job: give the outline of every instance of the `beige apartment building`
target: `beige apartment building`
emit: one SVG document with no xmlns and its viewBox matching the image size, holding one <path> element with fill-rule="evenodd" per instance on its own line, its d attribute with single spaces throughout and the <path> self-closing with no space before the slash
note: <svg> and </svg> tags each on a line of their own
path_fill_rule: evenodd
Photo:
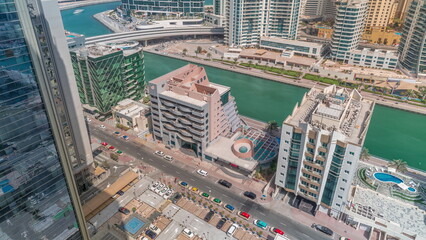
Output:
<svg viewBox="0 0 426 240">
<path fill-rule="evenodd" d="M 205 158 L 205 150 L 209 144 L 220 136 L 228 136 L 241 126 L 241 122 L 234 99 L 230 93 L 230 87 L 209 82 L 206 72 L 204 68 L 193 64 L 189 64 L 167 74 L 150 81 L 148 90 L 151 98 L 151 107 L 153 127 L 153 135 L 155 139 L 171 147 L 181 149 L 188 153 L 191 153 L 201 158 Z"/>
<path fill-rule="evenodd" d="M 369 6 L 367 16 L 365 23 L 365 31 L 370 31 L 374 27 L 380 27 L 383 32 L 389 24 L 393 22 L 397 8 L 398 0 L 369 0 Z"/>
<path fill-rule="evenodd" d="M 116 123 L 128 127 L 132 129 L 136 132 L 141 134 L 149 132 L 151 123 L 151 116 L 150 107 L 146 105 L 131 99 L 124 99 L 117 104 L 117 106 L 113 107 L 112 112 L 114 118 Z"/>
</svg>

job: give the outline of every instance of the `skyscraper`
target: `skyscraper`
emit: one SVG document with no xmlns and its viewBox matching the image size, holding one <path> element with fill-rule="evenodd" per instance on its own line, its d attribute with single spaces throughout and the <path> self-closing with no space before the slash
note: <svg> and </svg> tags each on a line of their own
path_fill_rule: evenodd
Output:
<svg viewBox="0 0 426 240">
<path fill-rule="evenodd" d="M 362 34 L 364 30 L 364 25 L 365 19 L 367 12 L 368 4 L 367 0 L 343 0 L 336 2 L 337 8 L 337 12 L 333 29 L 331 49 L 331 56 L 333 60 L 340 61 L 346 61 L 351 51 L 356 50 L 361 39 Z"/>
<path fill-rule="evenodd" d="M 306 0 L 305 5 L 304 3 L 303 15 L 307 16 L 316 17 L 320 17 L 325 20 L 333 19 L 335 18 L 336 10 L 336 1 L 334 0 Z"/>
<path fill-rule="evenodd" d="M 402 36 L 399 47 L 398 51 L 400 55 L 399 58 L 399 63 L 401 68 L 411 74 L 424 77 L 426 76 L 426 0 L 413 0 L 410 5 L 408 9 L 403 27 Z"/>
<path fill-rule="evenodd" d="M 243 46 L 258 45 L 260 41 L 260 36 L 273 37 L 288 39 L 296 40 L 299 23 L 300 0 L 290 0 L 286 1 L 272 0 L 225 0 L 225 42 L 230 46 Z"/>
<path fill-rule="evenodd" d="M 81 176 L 93 160 L 87 131 L 78 98 L 75 94 L 77 90 L 70 65 L 70 59 L 59 9 L 55 0 L 7 0 L 0 2 L 0 176 L 0 239 L 75 239 L 88 238 L 77 190 L 73 175 Z"/>
<path fill-rule="evenodd" d="M 387 26 L 393 22 L 398 5 L 397 0 L 386 1 L 380 0 L 369 0 L 368 5 L 368 11 L 365 26 L 365 31 L 371 31 L 373 27 L 379 27 L 383 32 Z"/>
<path fill-rule="evenodd" d="M 121 43 L 106 43 L 98 45 L 87 46 L 71 52 L 72 63 L 77 82 L 78 90 L 81 102 L 97 108 L 103 114 L 110 113 L 112 108 L 120 101 L 128 98 L 136 101 L 141 99 L 144 95 L 145 82 L 144 81 L 144 56 L 142 50 L 138 42 L 123 42 Z"/>
<path fill-rule="evenodd" d="M 338 89 L 334 84 L 321 90 L 313 88 L 305 94 L 300 105 L 295 107 L 291 115 L 286 118 L 283 123 L 275 184 L 289 192 L 294 193 L 302 202 L 299 207 L 311 211 L 321 210 L 328 211 L 336 217 L 345 205 L 360 156 L 374 107 L 374 102 L 363 98 L 357 90 L 348 91 L 344 88 Z"/>
</svg>

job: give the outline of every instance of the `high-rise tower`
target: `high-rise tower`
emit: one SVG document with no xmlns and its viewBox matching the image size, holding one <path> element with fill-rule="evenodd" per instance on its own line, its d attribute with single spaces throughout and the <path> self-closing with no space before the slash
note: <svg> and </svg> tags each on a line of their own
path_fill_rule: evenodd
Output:
<svg viewBox="0 0 426 240">
<path fill-rule="evenodd" d="M 337 12 L 336 16 L 333 30 L 331 50 L 332 52 L 331 56 L 333 60 L 342 61 L 347 60 L 347 55 L 358 47 L 364 28 L 365 17 L 367 12 L 368 4 L 367 0 L 344 0 L 336 2 L 337 8 Z"/>
<path fill-rule="evenodd" d="M 73 175 L 82 176 L 81 181 L 84 185 L 84 174 L 93 160 L 87 131 L 77 93 L 61 17 L 56 0 L 7 0 L 0 2 L 0 153 L 0 239 L 88 239 L 87 232 L 79 200 L 77 187 Z"/>
<path fill-rule="evenodd" d="M 273 37 L 278 37 L 292 40 L 296 39 L 299 25 L 300 5 L 300 0 L 290 0 L 286 1 L 272 0 L 225 0 L 225 42 L 231 46 L 243 46 L 258 45 L 260 41 L 260 36 Z"/>
<path fill-rule="evenodd" d="M 410 73 L 417 76 L 426 76 L 426 0 L 413 0 L 410 5 L 406 15 L 405 22 L 403 27 L 402 36 L 399 47 L 398 51 L 400 55 L 399 60 L 400 67 Z"/>
</svg>

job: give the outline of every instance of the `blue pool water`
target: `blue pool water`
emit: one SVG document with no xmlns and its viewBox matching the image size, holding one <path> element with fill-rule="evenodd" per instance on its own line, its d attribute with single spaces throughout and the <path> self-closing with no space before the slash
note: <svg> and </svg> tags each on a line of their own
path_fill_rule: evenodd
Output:
<svg viewBox="0 0 426 240">
<path fill-rule="evenodd" d="M 411 187 L 410 187 L 407 189 L 411 192 L 416 192 L 416 189 L 415 189 Z"/>
<path fill-rule="evenodd" d="M 134 234 L 142 228 L 145 224 L 144 222 L 139 219 L 135 217 L 134 216 L 131 220 L 124 225 L 124 229 L 132 234 Z"/>
<path fill-rule="evenodd" d="M 390 174 L 385 173 L 381 173 L 377 172 L 378 173 L 374 173 L 374 177 L 378 180 L 384 182 L 392 182 L 396 184 L 402 183 L 403 181 L 403 180 Z"/>
<path fill-rule="evenodd" d="M 248 148 L 244 146 L 243 146 L 239 148 L 239 152 L 244 153 L 246 153 L 248 150 Z"/>
</svg>

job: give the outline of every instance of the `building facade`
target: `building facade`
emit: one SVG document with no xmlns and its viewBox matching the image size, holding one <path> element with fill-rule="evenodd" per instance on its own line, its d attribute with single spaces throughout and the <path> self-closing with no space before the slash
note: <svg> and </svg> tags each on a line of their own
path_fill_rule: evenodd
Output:
<svg viewBox="0 0 426 240">
<path fill-rule="evenodd" d="M 140 100 L 144 95 L 145 81 L 144 64 L 142 48 L 139 47 L 137 42 L 124 42 L 126 43 L 97 45 L 90 46 L 71 52 L 72 64 L 76 77 L 78 89 L 81 102 L 97 108 L 102 115 L 110 113 L 111 109 L 120 101 L 127 98 L 134 100 Z"/>
<path fill-rule="evenodd" d="M 346 204 L 352 180 L 355 174 L 365 138 L 374 107 L 374 102 L 364 99 L 356 89 L 349 93 L 344 88 L 338 89 L 333 85 L 321 90 L 313 88 L 303 97 L 300 106 L 296 106 L 291 115 L 286 118 L 283 123 L 275 184 L 288 192 L 295 193 L 297 199 L 301 199 L 299 207 L 308 205 L 309 208 L 303 207 L 308 211 L 328 211 L 333 215 L 338 215 Z"/>
<path fill-rule="evenodd" d="M 401 37 L 401 33 L 394 31 L 395 30 L 382 31 L 381 28 L 375 27 L 374 27 L 368 32 L 364 32 L 362 39 L 374 44 L 376 43 L 378 44 L 382 44 L 390 46 L 397 46 L 400 42 Z"/>
<path fill-rule="evenodd" d="M 367 12 L 368 6 L 368 2 L 365 0 L 345 0 L 337 2 L 337 12 L 333 30 L 331 49 L 331 58 L 336 61 L 347 61 L 347 56 L 349 53 L 357 48 L 364 30 L 364 25 L 365 19 Z"/>
<path fill-rule="evenodd" d="M 334 0 L 306 0 L 306 1 L 304 5 L 303 14 L 304 16 L 315 17 L 320 17 L 324 20 L 334 19 L 335 18 L 336 10 L 336 1 Z"/>
<path fill-rule="evenodd" d="M 230 88 L 225 86 L 209 82 L 204 68 L 190 64 L 185 66 L 153 80 L 149 82 L 149 92 L 151 99 L 151 108 L 153 127 L 153 135 L 155 139 L 161 141 L 165 144 L 175 148 L 187 149 L 200 158 L 205 158 L 205 150 L 209 143 L 222 135 L 226 135 L 236 130 L 241 124 L 234 98 L 230 94 Z"/>
<path fill-rule="evenodd" d="M 347 58 L 348 64 L 356 65 L 358 66 L 378 68 L 394 70 L 397 66 L 398 58 L 398 54 L 394 51 L 379 50 L 379 49 L 372 50 L 367 48 L 363 48 L 365 49 L 351 51 Z"/>
<path fill-rule="evenodd" d="M 413 0 L 410 5 L 406 15 L 405 21 L 403 27 L 402 35 L 398 51 L 400 55 L 399 59 L 399 63 L 402 69 L 406 72 L 412 75 L 420 77 L 426 77 L 426 0 Z"/>
<path fill-rule="evenodd" d="M 73 74 L 61 17 L 56 0 L 39 0 L 17 1 L 12 0 L 0 2 L 0 49 L 0 141 L 0 239 L 89 239 L 79 200 L 78 189 L 73 175 L 81 174 L 93 162 L 87 130 L 78 97 Z M 80 180 L 84 185 L 84 178 Z"/>
<path fill-rule="evenodd" d="M 383 32 L 389 24 L 393 23 L 398 4 L 396 0 L 385 1 L 379 0 L 369 0 L 368 5 L 368 10 L 367 17 L 365 23 L 365 31 L 369 32 L 374 27 L 378 27 Z"/>
<path fill-rule="evenodd" d="M 204 13 L 204 0 L 145 0 L 141 0 L 137 1 L 133 0 L 122 0 L 121 8 L 128 11 L 137 11 L 144 12 L 150 14 L 164 14 L 168 15 L 171 14 L 176 15 L 174 14 L 181 15 L 200 15 Z"/>
<path fill-rule="evenodd" d="M 412 1 L 413 0 L 398 0 L 397 3 L 397 7 L 395 15 L 396 20 L 397 19 L 401 19 L 399 20 L 405 19 L 405 16 L 407 12 L 407 10 L 410 5 Z"/>
<path fill-rule="evenodd" d="M 150 107 L 142 103 L 129 99 L 124 99 L 117 104 L 117 106 L 113 107 L 113 116 L 117 124 L 119 124 L 130 128 L 134 130 L 135 132 L 143 134 L 149 132 L 152 124 L 151 121 L 151 116 Z"/>
<path fill-rule="evenodd" d="M 299 55 L 311 57 L 319 59 L 325 51 L 325 48 L 323 44 L 309 42 L 293 40 L 287 40 L 279 38 L 261 37 L 260 46 L 262 48 L 277 50 L 291 51 Z"/>
<path fill-rule="evenodd" d="M 225 43 L 231 46 L 237 47 L 258 45 L 260 41 L 261 36 L 285 38 L 286 39 L 296 39 L 298 32 L 300 9 L 300 0 L 295 0 L 283 1 L 273 0 L 269 1 L 265 0 L 257 0 L 253 1 L 249 0 L 225 0 Z"/>
</svg>

